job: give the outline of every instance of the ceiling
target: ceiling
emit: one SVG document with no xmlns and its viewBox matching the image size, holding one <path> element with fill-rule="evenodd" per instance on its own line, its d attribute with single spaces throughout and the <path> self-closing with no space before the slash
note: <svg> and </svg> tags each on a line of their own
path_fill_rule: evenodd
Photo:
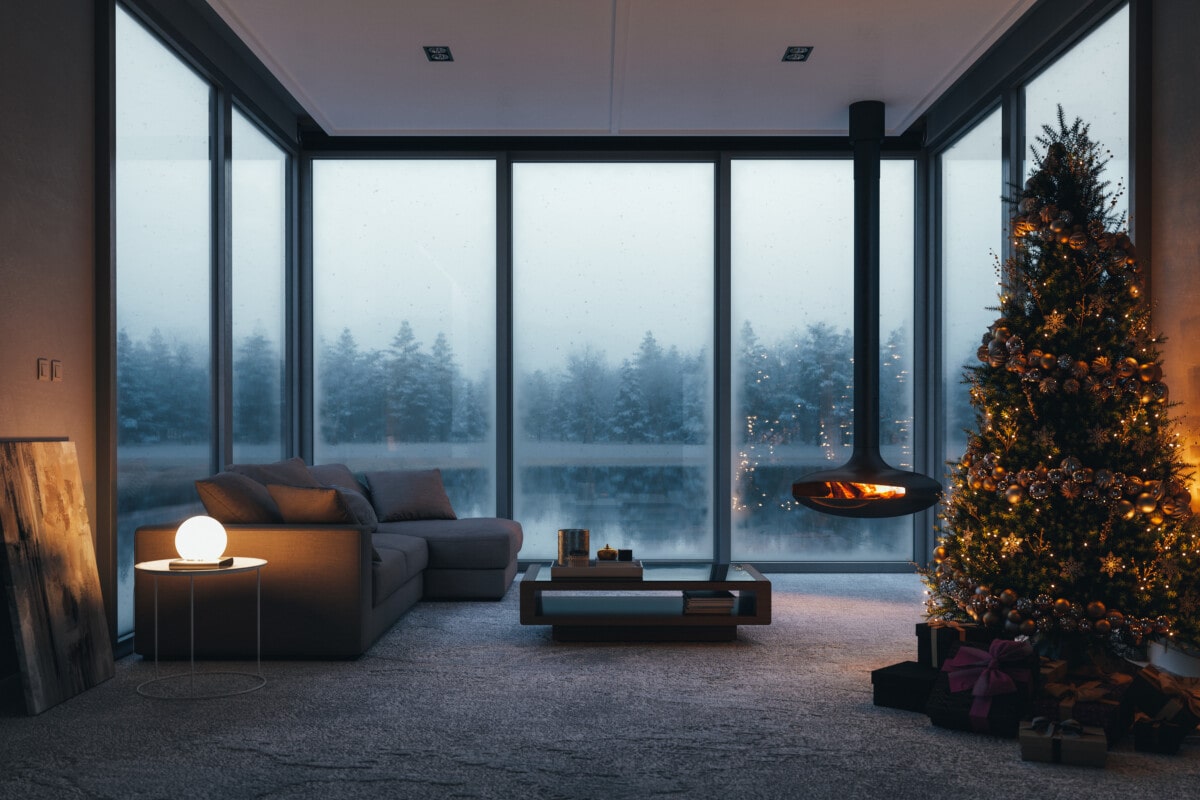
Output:
<svg viewBox="0 0 1200 800">
<path fill-rule="evenodd" d="M 537 0 L 206 0 L 328 135 L 844 135 L 849 105 L 861 99 L 885 102 L 887 134 L 900 135 L 1033 4 L 1031 0 Z M 422 47 L 449 45 L 454 62 L 429 62 Z M 807 62 L 781 61 L 790 44 L 814 47 Z"/>
</svg>

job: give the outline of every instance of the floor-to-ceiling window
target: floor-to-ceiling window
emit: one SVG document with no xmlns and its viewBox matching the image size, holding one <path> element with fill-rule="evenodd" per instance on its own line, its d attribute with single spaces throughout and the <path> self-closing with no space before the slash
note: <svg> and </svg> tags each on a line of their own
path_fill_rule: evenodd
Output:
<svg viewBox="0 0 1200 800">
<path fill-rule="evenodd" d="M 116 15 L 116 163 L 115 167 L 117 311 L 117 453 L 118 631 L 132 630 L 133 530 L 140 524 L 177 519 L 200 506 L 192 482 L 210 472 L 213 430 L 211 392 L 211 197 L 210 124 L 213 89 L 118 5 Z"/>
<path fill-rule="evenodd" d="M 858 520 L 819 514 L 793 501 L 790 484 L 806 473 L 842 465 L 853 449 L 853 292 L 853 169 L 851 160 L 733 159 L 731 166 L 732 396 L 732 551 L 735 558 L 775 561 L 887 561 L 912 557 L 912 517 Z M 880 293 L 880 441 L 882 456 L 895 467 L 913 469 L 913 383 L 914 166 L 911 160 L 887 160 L 881 164 Z"/>
<path fill-rule="evenodd" d="M 1035 141 L 1043 132 L 1044 124 L 1058 130 L 1058 109 L 1061 105 L 1068 126 L 1077 118 L 1089 126 L 1091 140 L 1103 146 L 1109 159 L 1104 175 L 1116 200 L 1114 212 L 1120 214 L 1128 210 L 1129 168 L 1129 6 L 1124 5 L 1025 85 L 1023 93 L 1026 147 L 1023 156 L 1028 174 L 1032 157 L 1030 147 L 1035 147 L 1040 154 L 1045 149 Z"/>
<path fill-rule="evenodd" d="M 626 547 L 645 558 L 707 558 L 713 553 L 712 455 L 714 236 L 714 163 L 516 163 L 512 177 L 513 371 L 513 459 L 514 515 L 527 530 L 522 558 L 546 557 L 556 552 L 555 530 L 564 527 L 589 528 L 594 546 Z"/>
<path fill-rule="evenodd" d="M 1001 119 L 1001 109 L 995 110 L 939 155 L 941 209 L 940 232 L 942 287 L 942 365 L 944 409 L 942 420 L 943 456 L 946 462 L 960 458 L 966 449 L 966 430 L 974 428 L 975 422 L 963 369 L 978 363 L 977 352 L 983 334 L 996 318 L 1000 285 L 999 266 L 1005 255 L 1005 211 L 1001 191 L 1004 179 Z"/>
<path fill-rule="evenodd" d="M 235 462 L 264 462 L 278 460 L 288 451 L 286 391 L 287 317 L 285 310 L 287 263 L 287 153 L 265 135 L 240 110 L 233 109 L 231 161 L 232 283 L 232 386 L 233 458 Z"/>
<path fill-rule="evenodd" d="M 314 354 L 314 463 L 344 463 L 359 471 L 399 468 L 440 468 L 453 507 L 459 516 L 494 515 L 496 508 L 495 452 L 496 320 L 496 160 L 482 159 L 316 159 L 312 165 L 313 206 L 312 210 Z"/>
</svg>

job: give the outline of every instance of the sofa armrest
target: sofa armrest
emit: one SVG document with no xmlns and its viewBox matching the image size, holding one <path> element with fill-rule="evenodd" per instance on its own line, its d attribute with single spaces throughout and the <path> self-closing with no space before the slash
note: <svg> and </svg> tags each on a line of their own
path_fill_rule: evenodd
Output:
<svg viewBox="0 0 1200 800">
<path fill-rule="evenodd" d="M 369 622 L 372 605 L 372 536 L 366 527 L 325 525 L 227 525 L 227 555 L 263 558 L 269 563 L 261 570 L 262 646 L 264 656 L 342 657 L 358 655 L 369 646 Z M 195 596 L 196 654 L 202 657 L 253 657 L 255 650 L 255 574 L 246 573 L 226 576 L 199 576 L 194 580 Z M 189 580 L 162 576 L 158 580 L 158 655 L 169 657 L 187 656 Z M 153 657 L 155 641 L 155 577 L 138 572 L 135 576 L 135 652 Z M 177 557 L 174 546 L 175 525 L 140 526 L 135 533 L 135 562 Z"/>
</svg>

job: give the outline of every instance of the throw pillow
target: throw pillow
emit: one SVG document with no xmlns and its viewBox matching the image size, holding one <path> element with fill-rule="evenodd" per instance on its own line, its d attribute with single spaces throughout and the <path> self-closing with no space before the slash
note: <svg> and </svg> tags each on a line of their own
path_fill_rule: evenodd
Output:
<svg viewBox="0 0 1200 800">
<path fill-rule="evenodd" d="M 426 470 L 402 470 L 369 472 L 365 475 L 371 494 L 371 502 L 380 522 L 429 519 L 457 519 L 445 490 L 440 469 Z"/>
<path fill-rule="evenodd" d="M 357 502 L 346 498 L 355 495 L 367 507 L 366 512 L 373 521 L 374 514 L 365 498 L 353 491 L 341 490 L 335 487 L 295 487 L 269 483 L 265 488 L 278 505 L 285 523 L 304 524 L 369 524 L 358 519 L 350 507 Z M 372 546 L 372 560 L 376 562 L 382 561 L 379 552 Z M 370 530 L 374 531 L 378 524 L 372 521 Z"/>
<path fill-rule="evenodd" d="M 355 521 L 337 489 L 325 488 L 294 487 L 280 484 L 268 484 L 266 488 L 278 506 L 284 523 L 321 524 L 335 524 L 354 523 Z"/>
<path fill-rule="evenodd" d="M 296 457 L 287 460 L 266 464 L 229 465 L 226 470 L 244 475 L 264 485 L 272 484 L 298 487 L 319 488 L 320 484 L 311 475 L 303 459 Z"/>
<path fill-rule="evenodd" d="M 359 491 L 339 485 L 329 487 L 338 491 L 345 506 L 356 524 L 367 526 L 372 533 L 378 529 L 378 518 L 369 500 Z M 359 486 L 356 482 L 353 486 Z"/>
<path fill-rule="evenodd" d="M 320 486 L 337 486 L 355 491 L 366 496 L 366 487 L 362 485 L 348 467 L 343 464 L 323 464 L 308 467 L 309 472 Z"/>
<path fill-rule="evenodd" d="M 244 475 L 232 472 L 221 472 L 207 479 L 195 481 L 195 486 L 208 515 L 223 523 L 249 523 L 254 524 L 282 522 L 280 510 L 265 486 Z"/>
</svg>

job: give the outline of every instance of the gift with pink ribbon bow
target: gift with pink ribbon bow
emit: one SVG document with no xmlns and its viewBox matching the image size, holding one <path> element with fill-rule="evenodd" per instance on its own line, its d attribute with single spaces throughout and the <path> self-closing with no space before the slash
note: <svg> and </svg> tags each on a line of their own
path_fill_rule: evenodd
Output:
<svg viewBox="0 0 1200 800">
<path fill-rule="evenodd" d="M 926 711 L 934 725 L 1010 738 L 1015 737 L 1022 717 L 1028 709 L 1031 698 L 1032 676 L 1037 667 L 1037 659 L 1028 641 L 993 640 L 986 651 L 960 642 L 943 665 L 941 674 L 931 693 Z"/>
</svg>

